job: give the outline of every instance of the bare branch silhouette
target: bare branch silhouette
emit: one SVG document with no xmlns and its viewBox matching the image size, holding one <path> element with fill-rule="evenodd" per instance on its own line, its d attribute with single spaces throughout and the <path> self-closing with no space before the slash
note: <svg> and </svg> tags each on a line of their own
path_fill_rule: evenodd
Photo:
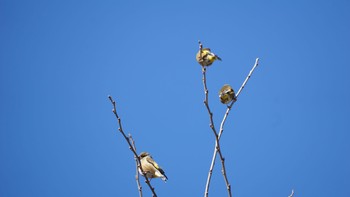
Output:
<svg viewBox="0 0 350 197">
<path fill-rule="evenodd" d="M 135 154 L 134 157 L 136 165 L 136 173 L 135 177 L 138 188 L 139 194 L 140 197 L 144 196 L 142 194 L 142 187 L 139 180 L 139 173 L 138 166 L 140 166 L 138 159 L 137 158 L 139 157 L 135 157 Z M 135 143 L 131 135 L 130 133 L 128 137 L 131 142 L 132 146 L 132 147 L 135 151 L 136 152 L 137 152 L 136 148 Z"/>
<path fill-rule="evenodd" d="M 257 58 L 253 67 L 249 73 L 245 80 L 241 86 L 235 97 L 235 99 L 233 99 L 231 103 L 227 108 L 226 112 L 224 116 L 220 126 L 220 130 L 218 136 L 219 141 L 220 139 L 224 129 L 224 125 L 230 111 L 234 103 L 237 101 L 238 97 L 245 86 L 247 82 L 250 78 L 255 69 L 258 65 L 259 61 L 259 58 Z M 207 188 L 209 188 L 211 178 L 213 169 L 215 164 L 216 157 L 218 152 L 216 148 L 215 147 L 210 168 L 207 180 L 206 191 L 206 195 L 208 190 Z"/>
<path fill-rule="evenodd" d="M 210 109 L 209 105 L 208 94 L 209 92 L 207 88 L 206 81 L 206 69 L 203 65 L 202 67 L 203 81 L 204 90 L 205 94 L 205 98 L 204 103 L 207 109 L 209 115 L 210 121 L 210 127 L 212 130 L 215 136 L 215 153 L 219 153 L 220 158 L 222 166 L 222 172 L 225 182 L 228 192 L 228 196 L 230 197 L 232 196 L 231 187 L 227 177 L 225 164 L 225 160 L 222 154 L 220 145 L 219 140 L 219 136 L 215 128 L 214 122 L 213 119 L 213 114 Z M 209 173 L 206 186 L 205 192 L 205 196 L 207 197 L 209 193 L 209 190 L 210 180 L 214 166 L 215 161 L 213 162 L 212 160 L 212 164 L 210 167 Z"/>
<path fill-rule="evenodd" d="M 242 84 L 240 88 L 235 96 L 235 99 L 233 99 L 230 105 L 228 105 L 227 109 L 220 126 L 220 130 L 218 136 L 219 140 L 220 139 L 223 132 L 223 128 L 228 115 L 232 107 L 237 100 L 241 92 L 244 88 L 246 84 L 250 78 L 255 69 L 258 65 L 259 61 L 259 57 L 258 59 L 257 57 L 254 65 L 250 71 L 248 75 Z"/>
<path fill-rule="evenodd" d="M 250 71 L 248 75 L 238 91 L 236 95 L 236 99 L 237 98 L 243 89 L 250 78 L 256 67 L 258 66 L 259 62 L 259 58 L 256 58 L 255 63 L 253 67 Z"/>
<path fill-rule="evenodd" d="M 141 164 L 140 159 L 136 151 L 135 144 L 133 146 L 132 142 L 135 140 L 129 140 L 131 139 L 127 136 L 125 134 L 123 130 L 123 129 L 120 117 L 118 115 L 116 108 L 116 103 L 110 95 L 108 97 L 111 102 L 113 106 L 112 112 L 113 112 L 116 117 L 118 121 L 119 127 L 118 129 L 123 136 L 127 143 L 128 143 L 129 147 L 129 148 L 133 153 L 135 158 L 137 158 L 137 168 L 139 168 L 141 170 L 142 174 L 145 174 L 142 168 Z M 153 197 L 157 197 L 154 187 L 150 184 L 150 180 L 146 177 L 148 176 L 144 176 L 145 180 L 145 182 L 149 187 L 153 195 Z"/>
<path fill-rule="evenodd" d="M 222 172 L 226 185 L 228 192 L 228 196 L 231 197 L 232 195 L 231 190 L 231 186 L 228 180 L 226 172 L 225 161 L 221 151 L 219 140 L 217 131 L 216 131 L 213 119 L 213 113 L 212 113 L 209 105 L 209 101 L 208 97 L 209 93 L 207 86 L 206 79 L 206 67 L 202 65 L 202 70 L 203 78 L 202 78 L 205 95 L 204 103 L 207 109 L 209 116 L 210 121 L 210 125 L 209 125 L 213 132 L 215 137 L 215 152 L 218 152 L 221 160 L 222 168 Z M 214 165 L 210 167 L 208 178 L 205 191 L 205 197 L 207 197 L 209 193 L 210 177 L 211 177 Z M 199 46 L 200 54 L 202 54 L 202 50 L 203 46 L 199 40 Z"/>
<path fill-rule="evenodd" d="M 237 100 L 238 97 L 245 86 L 247 82 L 250 78 L 253 72 L 258 65 L 259 58 L 257 58 L 253 67 L 244 81 L 242 85 L 238 91 L 235 97 L 236 98 L 232 100 L 231 104 L 227 106 L 227 109 L 222 121 L 220 125 L 220 128 L 219 133 L 217 133 L 214 125 L 213 116 L 213 114 L 210 109 L 208 99 L 208 91 L 206 83 L 206 67 L 202 66 L 203 82 L 205 97 L 204 103 L 207 109 L 209 115 L 210 121 L 210 127 L 213 131 L 216 139 L 214 152 L 213 155 L 208 175 L 207 180 L 205 191 L 205 197 L 208 197 L 209 192 L 209 188 L 212 174 L 215 164 L 217 153 L 219 153 L 220 158 L 222 166 L 222 172 L 228 192 L 228 194 L 230 197 L 232 196 L 231 191 L 231 186 L 228 181 L 226 171 L 225 164 L 225 160 L 221 152 L 219 141 L 223 132 L 224 125 L 228 115 L 233 105 Z M 199 44 L 200 54 L 202 54 L 201 49 L 202 51 L 202 45 L 200 41 L 199 40 Z"/>
</svg>

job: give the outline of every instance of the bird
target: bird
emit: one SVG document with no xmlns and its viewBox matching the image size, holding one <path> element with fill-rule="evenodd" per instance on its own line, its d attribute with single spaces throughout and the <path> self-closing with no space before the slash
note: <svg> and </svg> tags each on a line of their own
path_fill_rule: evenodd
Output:
<svg viewBox="0 0 350 197">
<path fill-rule="evenodd" d="M 221 103 L 226 104 L 227 104 L 233 100 L 236 100 L 235 95 L 235 93 L 233 89 L 230 85 L 226 84 L 220 89 L 219 94 L 219 96 Z"/>
<path fill-rule="evenodd" d="M 196 56 L 196 59 L 199 64 L 203 66 L 209 66 L 216 60 L 223 60 L 220 57 L 213 53 L 211 51 L 209 48 L 204 48 L 199 50 Z"/>
<path fill-rule="evenodd" d="M 151 178 L 160 178 L 165 182 L 168 180 L 167 176 L 166 176 L 164 171 L 153 159 L 151 155 L 147 152 L 141 152 L 139 156 L 141 164 L 142 169 L 144 173 L 144 175 L 139 167 L 139 169 L 138 169 L 140 174 L 144 176 L 145 176 L 146 174 L 147 178 L 153 179 Z"/>
</svg>

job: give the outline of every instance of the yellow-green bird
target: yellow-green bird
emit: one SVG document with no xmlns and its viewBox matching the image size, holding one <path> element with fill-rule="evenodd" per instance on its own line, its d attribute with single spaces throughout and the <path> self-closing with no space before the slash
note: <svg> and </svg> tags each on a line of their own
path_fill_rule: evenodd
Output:
<svg viewBox="0 0 350 197">
<path fill-rule="evenodd" d="M 142 176 L 146 175 L 148 179 L 149 177 L 150 179 L 155 178 L 161 178 L 165 183 L 168 179 L 167 176 L 166 176 L 164 171 L 153 159 L 151 155 L 147 152 L 143 152 L 139 154 L 142 170 L 143 170 L 145 174 L 144 175 L 139 167 L 139 171 Z"/>
<path fill-rule="evenodd" d="M 201 50 L 199 50 L 196 56 L 196 59 L 199 64 L 203 66 L 209 66 L 216 60 L 220 60 L 221 62 L 221 58 L 215 54 L 211 52 L 212 51 L 208 48 L 204 48 Z"/>
<path fill-rule="evenodd" d="M 224 104 L 227 104 L 231 102 L 232 100 L 236 100 L 235 95 L 235 93 L 233 89 L 230 85 L 226 84 L 220 89 L 219 94 L 220 101 Z"/>
</svg>

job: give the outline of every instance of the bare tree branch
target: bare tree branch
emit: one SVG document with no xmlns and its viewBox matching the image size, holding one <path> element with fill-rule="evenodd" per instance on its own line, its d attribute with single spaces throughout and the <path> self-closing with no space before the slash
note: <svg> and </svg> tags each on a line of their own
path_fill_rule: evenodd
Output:
<svg viewBox="0 0 350 197">
<path fill-rule="evenodd" d="M 132 144 L 132 143 L 129 137 L 126 136 L 123 130 L 123 129 L 120 117 L 118 115 L 116 108 L 116 103 L 110 95 L 108 97 L 111 102 L 113 106 L 112 112 L 113 112 L 118 121 L 119 127 L 118 129 L 123 136 L 127 143 L 128 143 L 129 147 L 129 148 L 133 153 L 135 158 L 137 158 L 137 168 L 139 168 L 141 170 L 142 174 L 145 174 L 142 168 L 141 164 L 140 159 L 136 151 L 136 150 Z M 143 176 L 145 177 L 145 182 L 149 187 L 152 192 L 153 196 L 153 197 L 157 197 L 155 190 L 150 183 L 149 178 L 148 180 L 147 176 Z"/>
<path fill-rule="evenodd" d="M 222 168 L 222 172 L 226 185 L 228 192 L 228 196 L 231 197 L 232 195 L 231 190 L 231 186 L 228 180 L 226 172 L 225 164 L 225 160 L 222 154 L 221 150 L 217 131 L 216 131 L 213 119 L 213 113 L 212 113 L 209 105 L 209 101 L 208 97 L 209 93 L 207 86 L 206 79 L 206 67 L 202 65 L 202 70 L 203 78 L 202 78 L 205 96 L 204 103 L 207 109 L 209 116 L 210 121 L 210 125 L 209 125 L 213 132 L 215 137 L 215 152 L 218 152 L 221 160 Z M 210 167 L 207 181 L 206 185 L 205 194 L 204 196 L 207 197 L 209 192 L 210 181 L 210 177 L 211 177 L 215 162 L 215 158 L 213 162 L 212 160 L 212 164 Z M 203 47 L 200 41 L 199 42 L 200 57 L 202 55 L 202 51 Z"/>
<path fill-rule="evenodd" d="M 256 67 L 258 66 L 259 62 L 259 58 L 256 58 L 256 59 L 255 63 L 253 67 L 250 71 L 248 75 L 238 91 L 236 95 L 236 99 L 237 98 L 243 89 L 250 78 Z"/>
<path fill-rule="evenodd" d="M 136 165 L 136 173 L 135 177 L 138 188 L 139 194 L 140 197 L 142 197 L 142 187 L 139 180 L 139 173 L 138 166 L 140 166 L 138 159 L 136 158 L 139 158 L 134 156 L 135 161 Z M 132 146 L 132 147 L 135 151 L 136 152 L 137 152 L 136 148 L 135 143 L 131 135 L 130 133 L 128 137 L 131 142 Z"/>
<path fill-rule="evenodd" d="M 209 105 L 209 101 L 208 96 L 209 92 L 207 88 L 206 79 L 206 69 L 203 65 L 202 68 L 203 79 L 202 77 L 204 89 L 205 94 L 205 98 L 204 103 L 207 109 L 209 115 L 210 121 L 210 125 L 209 125 L 213 132 L 216 138 L 218 138 L 218 135 L 214 125 L 213 116 L 213 114 L 210 109 Z"/>
<path fill-rule="evenodd" d="M 225 182 L 228 192 L 228 196 L 230 197 L 232 196 L 231 187 L 227 177 L 225 165 L 225 160 L 222 154 L 220 146 L 218 134 L 215 128 L 213 118 L 213 114 L 210 109 L 209 105 L 208 94 L 209 92 L 207 88 L 206 79 L 206 68 L 202 65 L 203 82 L 205 97 L 204 103 L 207 109 L 209 115 L 210 123 L 210 127 L 212 130 L 215 136 L 215 153 L 220 153 L 219 154 L 222 166 L 222 172 Z M 209 171 L 205 192 L 205 197 L 208 197 L 209 191 L 210 182 L 212 173 L 215 163 L 216 154 L 215 154 L 215 158 L 213 157 L 211 165 Z"/>
<path fill-rule="evenodd" d="M 219 140 L 220 139 L 223 132 L 224 125 L 228 115 L 232 107 L 237 100 L 241 92 L 244 88 L 246 84 L 250 78 L 255 69 L 258 65 L 259 61 L 259 57 L 258 59 L 257 57 L 254 65 L 250 71 L 248 75 L 242 84 L 240 88 L 235 96 L 235 99 L 233 99 L 230 105 L 228 105 L 227 109 L 220 126 L 220 130 L 218 136 Z"/>
<path fill-rule="evenodd" d="M 227 179 L 226 170 L 223 156 L 222 155 L 220 148 L 219 141 L 223 132 L 224 125 L 228 115 L 233 105 L 237 100 L 238 97 L 245 86 L 247 82 L 250 78 L 255 69 L 258 65 L 259 58 L 257 58 L 253 67 L 244 81 L 230 105 L 227 106 L 227 109 L 220 126 L 220 129 L 219 134 L 217 134 L 213 123 L 212 118 L 213 114 L 210 110 L 208 103 L 208 92 L 206 84 L 206 76 L 205 74 L 206 68 L 202 66 L 203 80 L 205 95 L 205 100 L 204 102 L 207 108 L 210 118 L 211 124 L 210 126 L 213 130 L 215 134 L 216 140 L 216 145 L 215 147 L 213 156 L 208 175 L 207 180 L 205 192 L 205 197 L 207 197 L 209 192 L 210 180 L 211 180 L 212 172 L 214 167 L 217 154 L 218 153 L 219 153 L 222 165 L 222 173 L 224 177 L 228 192 L 229 192 L 229 196 L 231 196 L 231 187 Z M 202 48 L 202 46 L 200 42 L 200 51 Z"/>
</svg>

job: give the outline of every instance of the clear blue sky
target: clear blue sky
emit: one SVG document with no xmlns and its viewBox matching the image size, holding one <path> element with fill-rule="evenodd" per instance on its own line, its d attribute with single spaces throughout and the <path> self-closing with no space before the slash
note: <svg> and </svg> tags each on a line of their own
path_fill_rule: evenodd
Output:
<svg viewBox="0 0 350 197">
<path fill-rule="evenodd" d="M 260 63 L 234 107 L 227 121 L 221 144 L 234 197 L 263 196 L 287 197 L 293 187 L 296 192 L 295 196 L 342 197 L 350 196 L 350 131 L 349 127 L 350 121 L 350 64 L 350 1 L 331 1 L 277 1 L 170 1 L 17 1 L 1 0 L 0 8 L 0 197 L 32 196 L 139 196 L 134 178 L 135 168 L 133 157 L 121 135 L 117 131 L 117 122 L 111 111 L 112 107 L 107 96 L 112 95 L 117 102 L 117 106 L 126 132 L 133 135 L 139 152 L 148 150 L 165 170 L 169 180 L 166 184 L 157 179 L 151 181 L 159 196 L 203 196 L 205 184 L 214 146 L 214 138 L 209 126 L 208 114 L 203 103 L 204 95 L 201 78 L 201 68 L 195 60 L 199 39 L 221 57 L 224 61 L 214 63 L 207 72 L 210 103 L 218 126 L 226 107 L 218 101 L 217 92 L 223 84 L 229 83 L 237 90 L 253 65 L 256 57 L 260 57 Z M 218 162 L 212 180 L 210 196 L 226 196 L 226 190 Z M 144 184 L 144 196 L 152 195 Z"/>
</svg>

